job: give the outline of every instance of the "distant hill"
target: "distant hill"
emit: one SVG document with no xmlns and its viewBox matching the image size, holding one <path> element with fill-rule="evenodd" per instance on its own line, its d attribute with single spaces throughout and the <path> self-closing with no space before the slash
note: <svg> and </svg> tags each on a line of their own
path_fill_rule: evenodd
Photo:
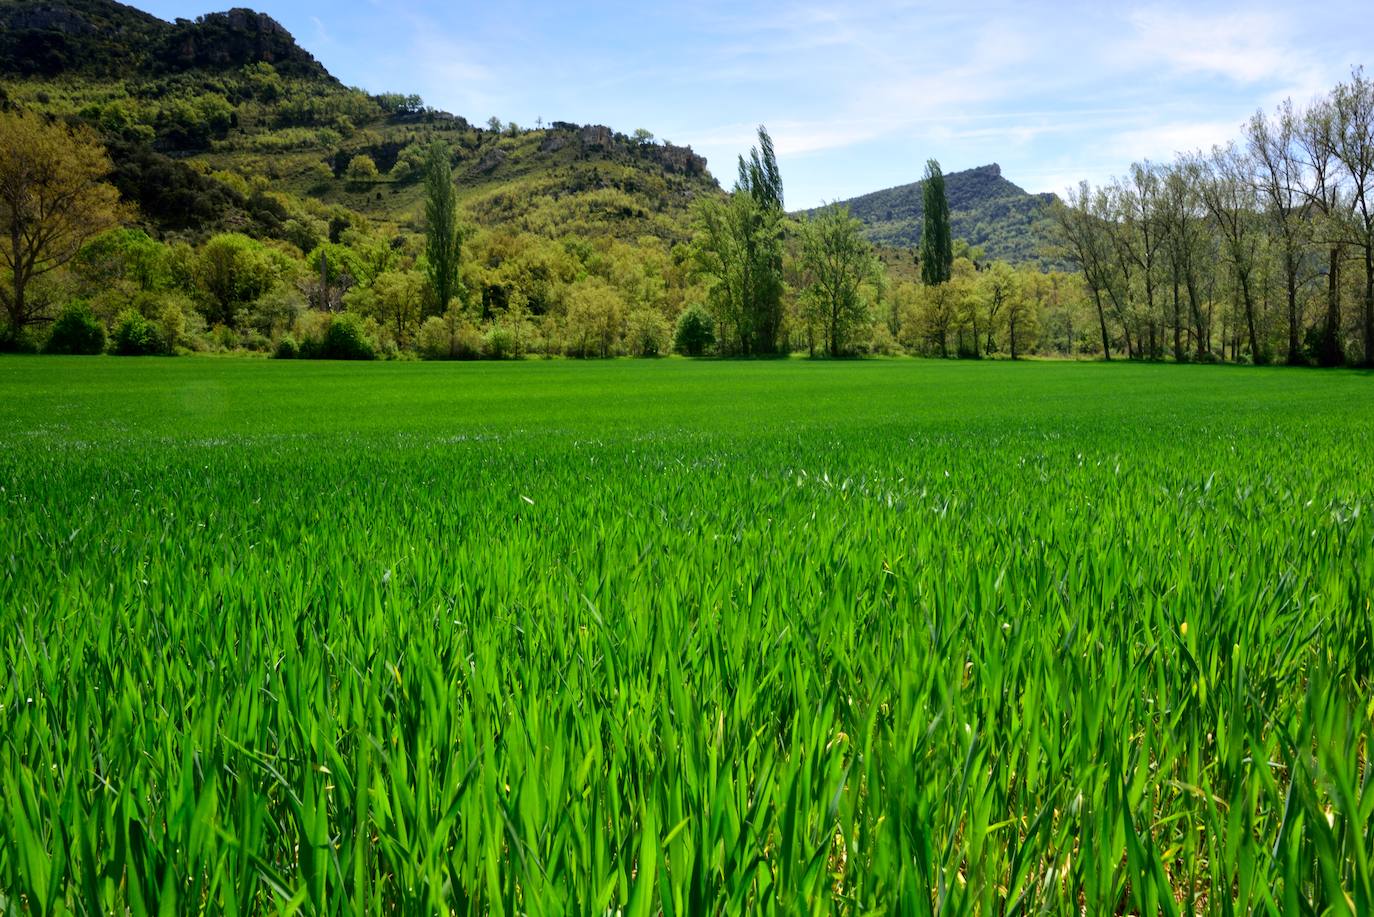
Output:
<svg viewBox="0 0 1374 917">
<path fill-rule="evenodd" d="M 224 71 L 260 61 L 270 63 L 281 75 L 328 78 L 326 71 L 312 56 L 299 47 L 285 28 L 267 15 L 242 8 L 169 23 L 137 9 L 107 0 L 3 0 L 0 4 L 0 73 L 22 77 L 50 77 L 76 74 L 96 78 L 148 77 L 198 69 Z"/>
<path fill-rule="evenodd" d="M 1000 165 L 992 164 L 945 175 L 947 198 L 950 206 L 953 235 L 983 249 L 988 257 L 1018 263 L 1050 261 L 1044 255 L 1049 207 L 1056 197 L 1051 194 L 1030 194 L 1002 176 Z M 867 227 L 870 240 L 883 245 L 916 247 L 919 243 L 923 218 L 923 181 L 862 195 L 842 203 Z"/>
<path fill-rule="evenodd" d="M 0 103 L 86 122 L 102 134 L 117 166 L 113 181 L 139 208 L 149 229 L 194 240 L 216 231 L 235 230 L 309 245 L 301 236 L 301 224 L 346 224 L 357 217 L 402 229 L 419 229 L 423 195 L 418 167 L 424 147 L 437 137 L 450 146 L 461 206 L 475 225 L 553 237 L 588 233 L 632 239 L 651 234 L 670 241 L 686 238 L 688 205 L 699 196 L 722 193 L 700 157 L 687 147 L 634 139 L 604 126 L 557 122 L 534 129 L 506 124 L 494 129 L 427 106 L 414 94 L 371 94 L 342 85 L 273 18 L 244 8 L 169 22 L 112 0 L 0 0 Z M 376 169 L 353 167 L 364 156 Z"/>
</svg>

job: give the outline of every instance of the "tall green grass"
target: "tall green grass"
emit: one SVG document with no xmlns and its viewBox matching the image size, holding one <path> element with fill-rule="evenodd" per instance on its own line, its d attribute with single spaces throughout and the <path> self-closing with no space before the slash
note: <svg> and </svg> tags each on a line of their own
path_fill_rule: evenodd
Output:
<svg viewBox="0 0 1374 917">
<path fill-rule="evenodd" d="M 1356 374 L 1188 367 L 924 363 L 658 363 L 342 366 L 208 360 L 16 359 L 0 362 L 0 911 L 23 913 L 893 914 L 1176 913 L 1374 913 L 1374 615 L 1373 379 Z"/>
</svg>

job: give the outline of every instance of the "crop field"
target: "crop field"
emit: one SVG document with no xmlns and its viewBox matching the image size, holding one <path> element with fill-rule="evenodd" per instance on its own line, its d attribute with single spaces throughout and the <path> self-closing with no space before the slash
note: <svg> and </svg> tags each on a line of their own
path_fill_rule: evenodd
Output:
<svg viewBox="0 0 1374 917">
<path fill-rule="evenodd" d="M 0 361 L 0 913 L 475 913 L 547 915 L 1193 913 L 1374 913 L 1374 378 L 1364 374 L 1218 367 L 874 361 L 337 364 L 221 359 L 12 358 Z"/>
</svg>

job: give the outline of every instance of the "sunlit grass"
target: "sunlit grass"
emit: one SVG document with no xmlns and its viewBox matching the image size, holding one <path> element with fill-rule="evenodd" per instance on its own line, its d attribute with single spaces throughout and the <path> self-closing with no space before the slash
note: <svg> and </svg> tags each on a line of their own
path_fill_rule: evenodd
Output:
<svg viewBox="0 0 1374 917">
<path fill-rule="evenodd" d="M 621 913 L 1370 913 L 1374 906 L 1374 668 L 1373 380 L 1360 374 L 1192 367 L 871 362 L 337 365 L 246 361 L 0 360 L 0 912 Z"/>
</svg>

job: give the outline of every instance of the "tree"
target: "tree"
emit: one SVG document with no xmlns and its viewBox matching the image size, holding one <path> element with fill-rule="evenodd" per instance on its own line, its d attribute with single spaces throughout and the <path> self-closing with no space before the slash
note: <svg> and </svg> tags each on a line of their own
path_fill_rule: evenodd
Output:
<svg viewBox="0 0 1374 917">
<path fill-rule="evenodd" d="M 683 355 L 697 357 L 702 356 L 715 342 L 714 323 L 709 313 L 701 306 L 693 305 L 685 309 L 678 318 L 674 333 L 674 349 Z"/>
<path fill-rule="evenodd" d="M 1248 165 L 1233 145 L 1214 150 L 1210 158 L 1199 161 L 1196 169 L 1200 197 L 1209 212 L 1218 231 L 1242 299 L 1252 361 L 1259 363 L 1268 362 L 1268 355 L 1258 342 L 1255 309 L 1256 292 L 1254 276 L 1259 263 L 1261 237 L 1254 220 L 1258 205 L 1248 179 Z"/>
<path fill-rule="evenodd" d="M 1327 249 L 1327 309 L 1317 346 L 1317 362 L 1323 366 L 1336 366 L 1346 361 L 1341 332 L 1341 266 L 1344 259 L 1344 244 L 1340 224 L 1343 217 L 1346 197 L 1341 185 L 1335 152 L 1333 107 L 1329 99 L 1320 102 L 1304 113 L 1298 135 L 1303 180 L 1302 191 L 1317 217 L 1316 234 Z"/>
<path fill-rule="evenodd" d="M 752 149 L 749 160 L 740 156 L 738 178 L 729 199 L 705 198 L 698 206 L 693 250 L 698 269 L 707 276 L 708 301 L 714 313 L 723 344 L 744 355 L 776 353 L 782 328 L 783 306 L 783 240 L 785 219 L 781 179 L 771 140 L 765 128 L 759 127 L 759 146 Z"/>
<path fill-rule="evenodd" d="M 983 352 L 990 354 L 996 350 L 995 333 L 999 321 L 1006 321 L 1007 312 L 1018 295 L 1016 274 L 1008 263 L 997 260 L 978 276 L 978 295 L 971 298 L 975 304 L 981 303 L 985 312 Z M 1015 345 L 1013 341 L 1013 359 L 1015 356 Z M 975 354 L 978 345 L 975 340 Z"/>
<path fill-rule="evenodd" d="M 434 141 L 428 152 L 425 175 L 426 195 L 426 249 L 428 277 L 431 296 L 430 308 L 427 314 L 443 314 L 460 291 L 459 273 L 461 258 L 462 235 L 458 222 L 456 196 L 447 147 L 439 141 Z"/>
<path fill-rule="evenodd" d="M 1181 335 L 1185 325 L 1181 307 L 1180 291 L 1186 291 L 1197 357 L 1204 360 L 1210 352 L 1207 324 L 1201 306 L 1201 265 L 1207 243 L 1208 229 L 1198 193 L 1199 178 L 1197 161 L 1182 158 L 1165 172 L 1161 191 L 1167 252 L 1171 274 L 1175 355 L 1180 360 L 1186 358 Z"/>
<path fill-rule="evenodd" d="M 1110 337 L 1108 331 L 1102 294 L 1110 285 L 1110 247 L 1101 213 L 1093 212 L 1093 194 L 1087 182 L 1082 182 L 1078 188 L 1069 190 L 1063 202 L 1055 201 L 1052 212 L 1059 239 L 1060 253 L 1081 270 L 1084 283 L 1091 294 L 1098 318 L 1104 359 L 1111 361 Z"/>
<path fill-rule="evenodd" d="M 423 301 L 425 278 L 416 271 L 389 271 L 379 275 L 366 286 L 352 291 L 347 299 L 349 308 L 370 316 L 390 330 L 398 344 L 405 345 L 410 341 L 420 320 L 420 306 Z"/>
<path fill-rule="evenodd" d="M 1006 307 L 1006 322 L 1011 360 L 1017 360 L 1032 342 L 1038 328 L 1039 318 L 1047 301 L 1052 297 L 1054 283 L 1050 277 L 1034 269 L 1028 269 L 1017 273 Z"/>
<path fill-rule="evenodd" d="M 667 349 L 672 333 L 672 329 L 666 318 L 656 309 L 649 307 L 641 307 L 631 311 L 626 320 L 626 341 L 631 353 L 637 356 L 646 357 L 658 356 Z"/>
<path fill-rule="evenodd" d="M 579 356 L 611 356 L 622 337 L 625 309 L 623 300 L 615 289 L 599 277 L 590 277 L 573 285 L 568 293 L 567 336 L 570 351 Z"/>
<path fill-rule="evenodd" d="M 365 154 L 358 154 L 353 157 L 348 164 L 345 175 L 349 181 L 362 183 L 376 181 L 379 177 L 379 172 L 375 163 L 371 157 Z"/>
<path fill-rule="evenodd" d="M 927 162 L 923 188 L 923 227 L 920 244 L 922 280 L 928 286 L 938 285 L 950 279 L 953 260 L 953 250 L 948 203 L 946 195 L 944 178 L 938 161 L 932 159 Z"/>
<path fill-rule="evenodd" d="M 28 296 L 31 281 L 71 261 L 86 242 L 117 223 L 122 215 L 117 190 L 104 181 L 113 165 L 96 137 L 88 130 L 47 123 L 36 116 L 0 111 L 0 256 L 0 265 L 9 273 L 9 286 L 0 293 L 6 315 L 5 339 L 15 343 L 26 327 L 45 320 L 44 306 Z"/>
<path fill-rule="evenodd" d="M 265 294 L 277 280 L 278 268 L 261 243 L 242 234 L 227 233 L 212 237 L 196 254 L 192 266 L 192 273 L 204 299 L 206 318 L 211 323 L 234 327 L 238 310 Z"/>
<path fill-rule="evenodd" d="M 1348 179 L 1349 235 L 1362 256 L 1365 277 L 1362 324 L 1363 332 L 1363 364 L 1374 367 L 1374 83 L 1364 78 L 1362 69 L 1355 69 L 1349 82 L 1339 84 L 1332 96 L 1332 151 Z"/>
<path fill-rule="evenodd" d="M 801 228 L 802 268 L 808 283 L 802 298 L 803 309 L 808 318 L 819 322 L 824 331 L 826 349 L 832 357 L 840 355 L 846 348 L 853 333 L 871 320 L 869 302 L 863 287 L 874 282 L 879 272 L 879 266 L 872 247 L 864 237 L 862 223 L 851 216 L 847 207 L 832 204 L 806 220 Z"/>
<path fill-rule="evenodd" d="M 1286 362 L 1293 366 L 1303 362 L 1301 334 L 1302 314 L 1299 291 L 1304 253 L 1311 238 L 1311 201 L 1301 190 L 1302 170 L 1296 147 L 1300 125 L 1289 100 L 1277 109 L 1273 120 L 1258 111 L 1246 126 L 1246 139 L 1252 165 L 1251 178 L 1257 188 L 1271 236 L 1278 239 L 1286 295 L 1287 343 Z"/>
<path fill-rule="evenodd" d="M 633 132 L 632 139 L 636 146 L 643 148 L 652 144 L 655 138 L 652 132 L 644 128 L 638 128 Z"/>
</svg>

